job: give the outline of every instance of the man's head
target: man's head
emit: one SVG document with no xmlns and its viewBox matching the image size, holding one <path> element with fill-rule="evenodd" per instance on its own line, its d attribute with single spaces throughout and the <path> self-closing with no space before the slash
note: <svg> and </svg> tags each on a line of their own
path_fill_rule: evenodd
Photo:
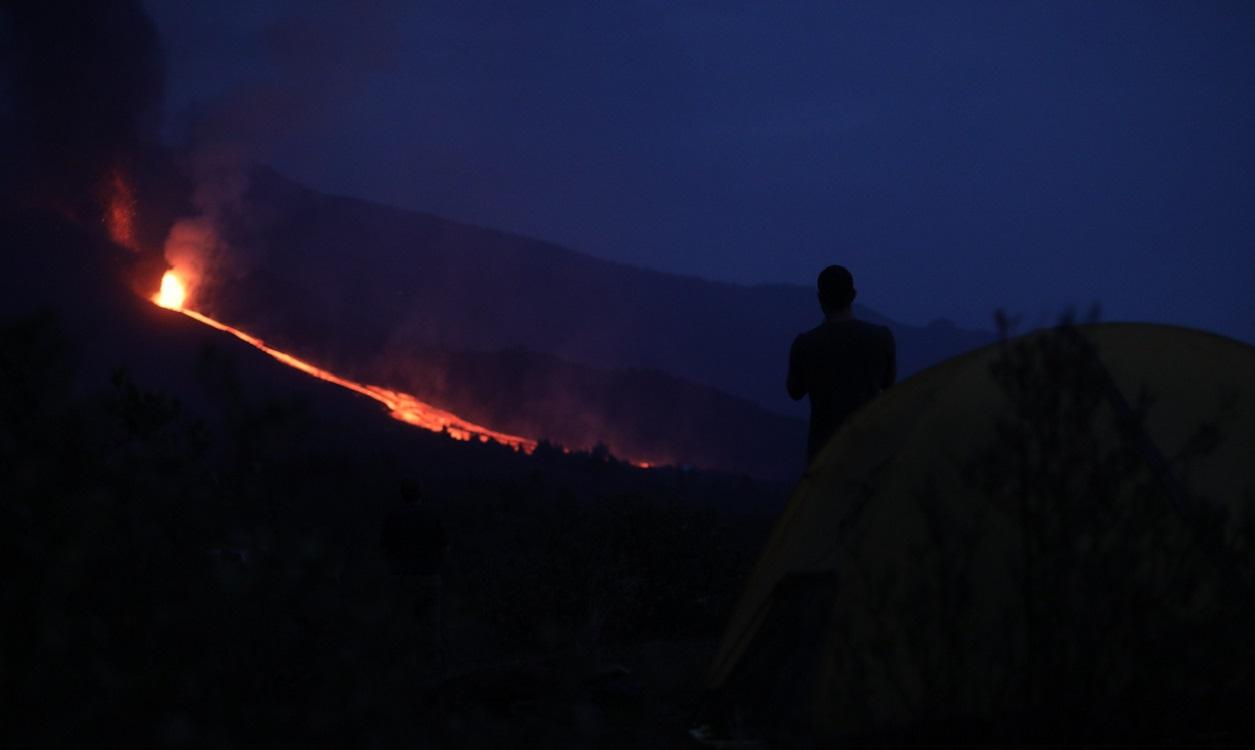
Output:
<svg viewBox="0 0 1255 750">
<path fill-rule="evenodd" d="M 825 314 L 830 314 L 848 311 L 856 295 L 852 274 L 845 267 L 838 265 L 831 265 L 822 270 L 818 277 L 818 295 L 820 304 Z"/>
</svg>

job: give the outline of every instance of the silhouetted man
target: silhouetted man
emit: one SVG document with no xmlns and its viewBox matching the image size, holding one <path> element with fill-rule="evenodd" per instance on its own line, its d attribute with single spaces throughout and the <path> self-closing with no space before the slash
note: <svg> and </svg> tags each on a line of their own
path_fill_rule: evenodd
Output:
<svg viewBox="0 0 1255 750">
<path fill-rule="evenodd" d="M 413 615 L 417 618 L 419 651 L 435 669 L 443 669 L 443 632 L 444 628 L 442 608 L 443 588 L 442 570 L 449 545 L 441 519 L 423 506 L 418 485 L 405 480 L 401 486 L 402 503 L 389 514 L 383 524 L 380 541 L 385 558 L 394 575 L 401 579 L 403 599 L 413 599 Z"/>
<path fill-rule="evenodd" d="M 896 376 L 896 344 L 889 328 L 854 319 L 851 308 L 856 293 L 852 276 L 845 267 L 834 265 L 824 269 L 818 276 L 818 299 L 826 319 L 821 325 L 798 336 L 791 347 L 787 385 L 788 393 L 795 401 L 809 395 L 811 410 L 807 455 L 809 463 L 842 423 L 857 409 L 894 383 Z"/>
</svg>

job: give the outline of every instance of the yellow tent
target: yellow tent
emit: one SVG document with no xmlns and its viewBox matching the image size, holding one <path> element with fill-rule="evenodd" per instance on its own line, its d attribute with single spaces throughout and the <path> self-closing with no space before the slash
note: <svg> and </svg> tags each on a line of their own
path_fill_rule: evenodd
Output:
<svg viewBox="0 0 1255 750">
<path fill-rule="evenodd" d="M 947 732 L 961 725 L 996 732 L 999 725 L 1083 717 L 1083 713 L 1182 701 L 1178 692 L 1231 677 L 1197 641 L 1231 650 L 1223 624 L 1250 614 L 1230 609 L 1249 589 L 1249 522 L 1255 515 L 1255 348 L 1223 337 L 1175 327 L 1138 324 L 1103 324 L 1039 332 L 956 358 L 910 378 L 858 412 L 830 441 L 798 484 L 744 588 L 707 679 L 734 726 L 743 721 L 753 733 L 833 739 L 887 731 Z M 1160 694 L 1147 681 L 1167 678 L 1182 683 Z M 1251 655 L 1243 638 L 1235 665 Z M 1142 419 L 1121 419 L 1147 405 Z"/>
</svg>

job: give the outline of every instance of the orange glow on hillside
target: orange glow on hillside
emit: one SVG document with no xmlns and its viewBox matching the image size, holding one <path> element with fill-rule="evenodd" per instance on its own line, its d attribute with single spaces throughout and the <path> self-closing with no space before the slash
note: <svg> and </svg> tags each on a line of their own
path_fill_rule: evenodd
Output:
<svg viewBox="0 0 1255 750">
<path fill-rule="evenodd" d="M 307 374 L 368 397 L 384 405 L 395 419 L 435 432 L 445 432 L 455 439 L 464 441 L 477 440 L 484 442 L 493 441 L 530 454 L 535 450 L 537 444 L 535 440 L 496 431 L 465 420 L 451 413 L 428 404 L 407 393 L 360 383 L 339 376 L 267 345 L 260 339 L 186 307 L 186 285 L 172 269 L 164 275 L 160 291 L 152 297 L 152 301 L 160 306 L 177 311 L 206 325 L 228 333 L 268 354 L 275 359 Z"/>
<path fill-rule="evenodd" d="M 392 417 L 400 421 L 435 432 L 443 432 L 456 439 L 464 441 L 496 442 L 527 454 L 533 453 L 538 445 L 536 440 L 496 431 L 463 419 L 452 413 L 429 404 L 405 392 L 352 381 L 269 346 L 257 337 L 213 319 L 188 307 L 190 291 L 194 291 L 197 279 L 188 279 L 172 269 L 164 273 L 158 291 L 149 298 L 154 304 L 183 314 L 199 322 L 232 335 L 264 352 L 273 358 L 302 372 L 372 399 L 384 405 Z M 122 167 L 117 166 L 101 181 L 100 188 L 105 210 L 102 219 L 113 242 L 132 250 L 139 251 L 137 231 L 137 198 Z M 650 468 L 648 462 L 628 462 L 639 467 Z"/>
<path fill-rule="evenodd" d="M 119 168 L 115 167 L 106 179 L 105 189 L 107 206 L 104 219 L 110 237 L 115 243 L 132 250 L 138 250 L 136 230 L 136 196 Z"/>
</svg>

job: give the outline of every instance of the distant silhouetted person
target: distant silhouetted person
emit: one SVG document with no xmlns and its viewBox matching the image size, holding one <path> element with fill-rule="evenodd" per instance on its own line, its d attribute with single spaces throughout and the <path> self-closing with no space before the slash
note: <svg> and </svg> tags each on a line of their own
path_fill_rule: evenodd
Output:
<svg viewBox="0 0 1255 750">
<path fill-rule="evenodd" d="M 888 328 L 855 319 L 852 314 L 852 303 L 856 295 L 852 274 L 845 268 L 834 264 L 824 269 L 818 276 L 818 298 L 825 317 L 823 324 L 798 336 L 791 347 L 787 385 L 788 393 L 795 401 L 809 395 L 811 410 L 807 455 L 809 463 L 842 423 L 857 409 L 893 384 L 896 377 L 896 347 L 893 335 Z"/>
<path fill-rule="evenodd" d="M 401 486 L 402 503 L 386 517 L 381 533 L 380 542 L 384 556 L 393 574 L 400 579 L 403 599 L 408 600 L 412 597 L 414 615 L 417 619 L 420 656 L 425 649 L 428 663 L 439 669 L 443 668 L 443 616 L 442 609 L 443 581 L 442 572 L 449 544 L 440 518 L 423 506 L 418 485 L 406 480 Z"/>
</svg>

